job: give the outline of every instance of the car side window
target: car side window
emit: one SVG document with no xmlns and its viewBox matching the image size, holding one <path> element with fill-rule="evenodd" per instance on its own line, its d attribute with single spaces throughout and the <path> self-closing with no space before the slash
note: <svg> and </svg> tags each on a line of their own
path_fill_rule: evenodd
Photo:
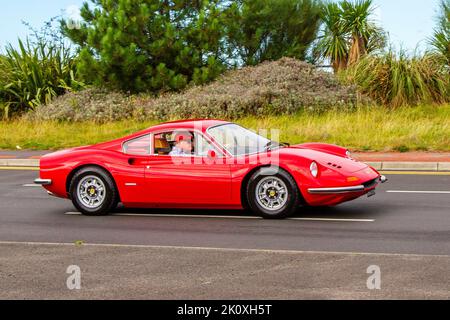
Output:
<svg viewBox="0 0 450 320">
<path fill-rule="evenodd" d="M 130 140 L 124 143 L 123 148 L 123 152 L 127 154 L 134 155 L 150 155 L 151 151 L 150 140 L 150 135 L 146 135 L 141 137 Z"/>
<path fill-rule="evenodd" d="M 204 157 L 208 155 L 208 151 L 211 150 L 215 151 L 216 154 L 219 158 L 221 155 L 215 147 L 209 142 L 205 139 L 203 135 L 196 133 L 195 136 L 195 155 Z"/>
<path fill-rule="evenodd" d="M 173 132 L 164 132 L 166 133 L 155 134 L 153 138 L 154 151 L 154 155 L 167 155 L 171 152 L 174 145 L 173 136 L 174 136 Z"/>
</svg>

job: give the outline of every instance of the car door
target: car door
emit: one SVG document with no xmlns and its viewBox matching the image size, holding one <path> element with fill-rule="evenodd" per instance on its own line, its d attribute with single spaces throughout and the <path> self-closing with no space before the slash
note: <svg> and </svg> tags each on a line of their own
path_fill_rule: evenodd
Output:
<svg viewBox="0 0 450 320">
<path fill-rule="evenodd" d="M 122 202 L 127 205 L 134 205 L 136 206 L 143 205 L 147 202 L 147 198 L 145 174 L 145 169 L 148 163 L 151 152 L 151 134 L 147 134 L 124 142 L 122 149 L 123 156 L 125 161 L 118 161 L 114 166 L 114 173 L 115 181 L 119 190 Z"/>
<path fill-rule="evenodd" d="M 194 137 L 196 146 L 193 154 L 188 156 L 182 155 L 155 154 L 155 150 L 149 158 L 148 165 L 146 166 L 145 173 L 147 196 L 150 202 L 165 205 L 187 206 L 206 205 L 211 205 L 218 206 L 229 203 L 231 196 L 231 180 L 230 165 L 226 164 L 225 156 L 214 147 L 209 140 L 204 137 L 202 133 L 194 132 Z M 210 148 L 216 155 L 215 162 L 208 156 L 208 152 L 199 152 L 201 148 L 197 145 L 200 140 L 203 141 L 203 150 Z M 170 141 L 171 148 L 173 148 L 173 141 Z M 154 135 L 153 139 L 158 136 Z M 153 145 L 158 144 L 154 142 Z"/>
</svg>

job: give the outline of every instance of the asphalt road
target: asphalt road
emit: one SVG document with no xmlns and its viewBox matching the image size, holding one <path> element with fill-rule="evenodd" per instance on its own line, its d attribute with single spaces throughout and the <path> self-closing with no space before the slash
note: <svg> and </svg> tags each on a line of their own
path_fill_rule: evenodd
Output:
<svg viewBox="0 0 450 320">
<path fill-rule="evenodd" d="M 390 181 L 382 186 L 375 197 L 361 199 L 333 208 L 305 209 L 298 212 L 296 218 L 353 219 L 357 221 L 315 221 L 295 220 L 273 221 L 253 219 L 193 217 L 191 215 L 242 216 L 241 212 L 231 211 L 149 210 L 131 211 L 120 207 L 115 216 L 91 217 L 69 214 L 75 211 L 70 201 L 49 197 L 41 187 L 26 187 L 39 173 L 32 171 L 0 171 L 0 241 L 17 241 L 71 243 L 80 240 L 90 243 L 129 244 L 205 247 L 315 251 L 394 253 L 450 255 L 450 193 L 389 193 L 385 191 L 450 191 L 450 175 L 436 176 L 397 175 L 388 176 Z M 136 214 L 131 216 L 121 216 L 128 213 Z"/>
<path fill-rule="evenodd" d="M 120 208 L 110 217 L 85 217 L 75 213 L 70 201 L 49 197 L 42 188 L 27 186 L 39 175 L 36 171 L 0 171 L 0 294 L 0 298 L 210 298 L 295 298 L 450 298 L 450 287 L 448 266 L 450 262 L 450 175 L 388 175 L 389 182 L 381 186 L 376 196 L 362 199 L 333 208 L 301 209 L 293 219 L 278 221 L 263 220 L 234 211 L 167 210 L 131 210 Z M 75 292 L 65 289 L 65 266 L 79 263 L 86 275 L 83 282 L 85 290 Z M 381 265 L 384 277 L 383 290 L 374 292 L 366 289 L 366 269 L 370 264 Z M 92 245 L 78 247 L 58 244 L 72 244 L 77 241 Z"/>
</svg>

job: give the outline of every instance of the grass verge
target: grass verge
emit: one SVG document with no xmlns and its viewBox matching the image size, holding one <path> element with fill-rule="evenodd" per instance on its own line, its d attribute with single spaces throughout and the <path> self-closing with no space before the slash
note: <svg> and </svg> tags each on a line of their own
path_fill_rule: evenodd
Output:
<svg viewBox="0 0 450 320">
<path fill-rule="evenodd" d="M 381 107 L 361 108 L 353 112 L 344 112 L 332 111 L 321 114 L 314 115 L 302 113 L 290 116 L 277 116 L 260 118 L 248 117 L 235 121 L 244 126 L 253 129 L 279 129 L 281 133 L 281 140 L 294 144 L 305 142 L 323 142 L 336 144 L 348 147 L 354 151 L 450 151 L 450 105 L 442 106 L 422 106 L 413 108 L 408 107 L 389 110 Z M 23 149 L 59 149 L 96 143 L 120 137 L 154 125 L 156 121 L 139 122 L 135 121 L 123 121 L 100 124 L 89 123 L 45 122 L 35 123 L 23 120 L 16 120 L 7 122 L 0 122 L 0 149 L 14 149 L 18 146 Z"/>
</svg>

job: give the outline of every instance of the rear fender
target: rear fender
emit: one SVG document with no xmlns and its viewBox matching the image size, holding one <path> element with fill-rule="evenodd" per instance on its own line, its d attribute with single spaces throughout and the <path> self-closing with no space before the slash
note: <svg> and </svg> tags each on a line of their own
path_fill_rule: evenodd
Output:
<svg viewBox="0 0 450 320">
<path fill-rule="evenodd" d="M 66 151 L 49 154 L 41 158 L 40 163 L 40 179 L 52 179 L 52 184 L 44 187 L 53 194 L 59 197 L 68 198 L 67 189 L 68 179 L 70 179 L 74 171 L 80 168 L 91 165 L 103 168 L 115 179 L 115 174 L 118 168 L 127 167 L 129 157 L 119 152 L 103 150 L 91 150 L 87 149 L 83 150 L 76 150 L 72 149 Z"/>
</svg>

